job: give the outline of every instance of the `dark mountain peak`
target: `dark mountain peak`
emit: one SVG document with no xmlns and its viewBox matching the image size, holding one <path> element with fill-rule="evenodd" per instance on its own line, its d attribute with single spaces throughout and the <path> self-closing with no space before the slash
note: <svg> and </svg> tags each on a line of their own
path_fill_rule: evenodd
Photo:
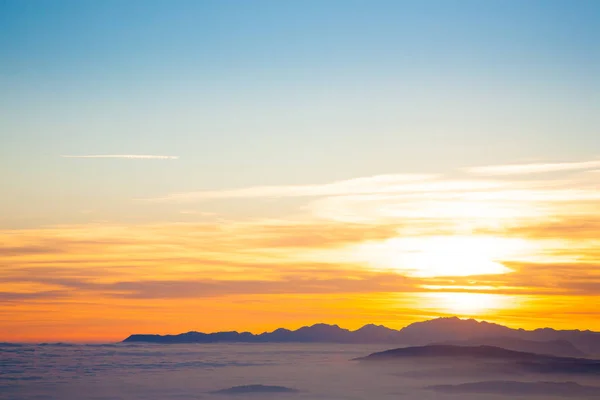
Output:
<svg viewBox="0 0 600 400">
<path fill-rule="evenodd" d="M 472 319 L 462 319 L 457 316 L 451 316 L 449 317 L 440 317 L 430 320 L 431 321 L 453 321 L 475 321 Z"/>
<path fill-rule="evenodd" d="M 513 329 L 495 323 L 455 317 L 443 317 L 411 324 L 398 331 L 380 325 L 368 324 L 354 331 L 342 328 L 340 326 L 322 323 L 302 327 L 294 331 L 282 328 L 256 335 L 248 332 L 239 333 L 235 331 L 210 333 L 204 333 L 193 331 L 177 335 L 132 335 L 124 341 L 129 342 L 180 343 L 246 342 L 261 343 L 273 342 L 278 343 L 290 342 L 309 343 L 369 343 L 411 345 L 426 345 L 436 343 L 445 343 L 493 345 L 500 347 L 543 354 L 566 355 L 584 355 L 600 356 L 600 332 L 572 330 L 557 330 L 546 328 L 533 330 Z"/>
<path fill-rule="evenodd" d="M 292 332 L 291 330 L 284 328 L 279 328 L 277 329 L 270 333 L 288 333 Z"/>
<path fill-rule="evenodd" d="M 465 319 L 461 319 L 455 316 L 451 317 L 441 317 L 412 323 L 401 329 L 401 330 L 405 330 L 410 329 L 416 327 L 440 325 L 451 325 L 461 323 L 468 323 L 474 320 Z"/>
<path fill-rule="evenodd" d="M 398 343 L 402 342 L 399 331 L 385 327 L 386 326 L 371 324 L 369 324 L 362 327 L 357 330 L 352 332 L 353 337 L 355 342 L 366 343 Z"/>
<path fill-rule="evenodd" d="M 303 327 L 303 328 L 307 328 L 326 329 L 343 329 L 336 324 L 317 323 L 307 327 Z"/>
<path fill-rule="evenodd" d="M 399 331 L 392 329 L 386 327 L 382 325 L 371 324 L 367 324 L 356 330 L 354 333 L 367 334 L 390 334 L 392 333 L 397 334 L 400 332 Z"/>
<path fill-rule="evenodd" d="M 467 326 L 466 325 L 472 326 L 483 325 L 489 325 L 502 326 L 497 324 L 484 321 L 478 321 L 474 319 L 470 318 L 460 318 L 456 316 L 449 317 L 441 317 L 414 323 L 406 327 L 414 325 L 455 325 Z"/>
<path fill-rule="evenodd" d="M 345 329 L 342 328 L 335 324 L 333 325 L 322 323 L 318 323 L 316 324 L 302 327 L 295 331 L 296 332 L 304 332 L 308 331 L 319 332 L 338 332 L 342 331 L 349 332 L 349 330 Z"/>
<path fill-rule="evenodd" d="M 188 332 L 183 334 L 183 335 L 188 336 L 198 336 L 207 335 L 205 334 L 200 332 L 194 331 L 190 331 Z M 169 336 L 168 334 L 167 336 Z"/>
<path fill-rule="evenodd" d="M 293 332 L 298 333 L 303 333 L 307 332 L 318 333 L 329 333 L 350 332 L 349 330 L 341 328 L 337 325 L 331 325 L 322 323 L 318 323 L 311 326 L 304 326 Z"/>
<path fill-rule="evenodd" d="M 493 323 L 471 319 L 461 319 L 457 317 L 443 317 L 411 324 L 404 328 L 400 331 L 403 336 L 412 343 L 421 344 L 425 344 L 447 340 L 453 340 L 466 339 L 481 336 L 496 336 L 511 335 L 513 330 L 504 326 Z"/>
<path fill-rule="evenodd" d="M 533 331 L 535 332 L 552 332 L 556 331 L 552 328 L 544 327 L 546 328 L 538 328 Z"/>
</svg>

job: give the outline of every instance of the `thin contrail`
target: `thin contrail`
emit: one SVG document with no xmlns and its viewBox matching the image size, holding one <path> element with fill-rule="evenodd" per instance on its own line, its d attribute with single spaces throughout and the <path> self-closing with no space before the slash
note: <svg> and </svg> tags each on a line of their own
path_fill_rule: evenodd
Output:
<svg viewBox="0 0 600 400">
<path fill-rule="evenodd" d="M 60 157 L 67 158 L 111 158 L 132 159 L 178 159 L 180 156 L 160 155 L 133 155 L 130 154 L 126 155 L 63 155 Z"/>
</svg>

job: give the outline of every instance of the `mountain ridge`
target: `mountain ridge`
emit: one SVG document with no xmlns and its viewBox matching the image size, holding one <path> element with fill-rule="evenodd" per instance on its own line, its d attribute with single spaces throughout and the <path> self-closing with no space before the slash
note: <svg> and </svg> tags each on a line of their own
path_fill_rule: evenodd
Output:
<svg viewBox="0 0 600 400">
<path fill-rule="evenodd" d="M 490 336 L 472 339 L 458 340 L 449 340 L 435 344 L 462 346 L 491 346 L 504 348 L 509 350 L 520 351 L 526 351 L 541 354 L 549 354 L 562 357 L 585 357 L 586 353 L 576 348 L 571 342 L 564 340 L 554 340 L 544 341 L 530 340 L 513 337 L 502 337 Z"/>
<path fill-rule="evenodd" d="M 237 342 L 242 343 L 315 343 L 384 344 L 423 345 L 435 343 L 464 341 L 469 344 L 477 344 L 478 339 L 483 342 L 492 338 L 499 340 L 504 339 L 509 349 L 512 345 L 513 350 L 527 350 L 528 342 L 557 342 L 563 353 L 572 346 L 574 355 L 600 355 L 600 333 L 587 330 L 556 330 L 552 328 L 538 328 L 533 330 L 515 329 L 491 322 L 453 317 L 444 317 L 413 323 L 398 330 L 379 325 L 369 324 L 355 330 L 348 330 L 335 325 L 319 323 L 294 330 L 279 328 L 273 331 L 257 334 L 233 331 L 208 333 L 194 331 L 173 335 L 143 334 L 132 334 L 122 342 L 129 343 L 136 342 L 164 344 Z M 550 353 L 552 349 L 552 343 L 546 343 Z"/>
<path fill-rule="evenodd" d="M 454 360 L 460 357 L 494 359 L 515 359 L 521 361 L 528 361 L 532 359 L 548 359 L 565 360 L 569 361 L 574 360 L 584 360 L 588 361 L 588 359 L 579 359 L 536 354 L 527 352 L 508 350 L 500 347 L 483 345 L 479 346 L 462 346 L 439 344 L 432 344 L 423 346 L 407 347 L 392 349 L 374 353 L 364 357 L 355 358 L 356 361 L 386 360 L 404 357 L 450 357 Z"/>
<path fill-rule="evenodd" d="M 353 361 L 368 363 L 411 362 L 416 362 L 416 360 L 440 363 L 445 359 L 450 361 L 454 370 L 460 369 L 460 365 L 466 363 L 470 366 L 477 365 L 478 370 L 491 369 L 500 372 L 508 370 L 512 372 L 546 374 L 582 374 L 595 376 L 600 375 L 600 360 L 592 358 L 570 357 L 561 357 L 552 355 L 510 350 L 500 347 L 483 345 L 477 346 L 462 346 L 433 344 L 424 346 L 402 347 L 373 353 L 366 356 L 353 359 Z"/>
</svg>

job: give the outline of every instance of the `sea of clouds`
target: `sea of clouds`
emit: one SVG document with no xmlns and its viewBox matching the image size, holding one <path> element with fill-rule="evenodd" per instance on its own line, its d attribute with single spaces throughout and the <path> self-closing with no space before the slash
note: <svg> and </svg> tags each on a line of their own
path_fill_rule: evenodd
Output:
<svg viewBox="0 0 600 400">
<path fill-rule="evenodd" d="M 375 364 L 363 363 L 351 360 L 388 348 L 380 345 L 296 344 L 202 344 L 180 345 L 126 344 L 84 345 L 75 344 L 0 344 L 0 400 L 45 400 L 49 399 L 72 400 L 139 400 L 246 399 L 341 399 L 404 399 L 408 400 L 451 399 L 489 400 L 498 399 L 583 398 L 600 398 L 591 391 L 577 395 L 577 388 L 593 386 L 599 376 L 524 376 L 518 371 L 486 372 L 485 365 L 462 364 L 448 360 L 431 360 L 424 362 L 407 362 Z M 481 385 L 467 388 L 472 392 L 461 392 L 462 387 L 446 386 L 488 381 L 527 382 L 531 394 L 514 393 L 510 383 L 497 384 L 489 390 L 499 387 L 507 393 L 478 393 Z M 567 389 L 568 394 L 550 389 L 551 394 L 540 394 L 536 389 L 545 390 L 550 380 L 561 383 L 568 380 L 575 390 L 563 385 L 557 388 Z M 519 386 L 515 386 L 517 392 L 524 390 Z"/>
</svg>

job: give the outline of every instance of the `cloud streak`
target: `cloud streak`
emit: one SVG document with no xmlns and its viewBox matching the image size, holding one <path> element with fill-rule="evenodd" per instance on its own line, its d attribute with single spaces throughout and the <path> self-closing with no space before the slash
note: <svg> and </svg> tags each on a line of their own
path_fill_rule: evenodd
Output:
<svg viewBox="0 0 600 400">
<path fill-rule="evenodd" d="M 192 280 L 188 279 L 136 280 L 105 283 L 73 278 L 37 278 L 33 276 L 22 276 L 12 280 L 19 282 L 30 282 L 62 287 L 70 290 L 73 295 L 95 292 L 107 297 L 149 299 L 167 299 L 217 297 L 232 295 L 255 294 L 265 295 L 280 294 L 312 294 L 394 292 L 415 292 L 421 289 L 409 278 L 393 273 L 380 273 L 364 271 L 353 277 L 340 277 L 318 276 L 314 273 L 312 277 L 296 276 L 286 277 L 276 280 L 247 280 L 215 279 Z M 25 293 L 8 293 L 0 292 L 0 299 L 12 300 L 16 299 L 27 300 L 56 296 L 63 297 L 67 290 L 56 290 L 43 292 Z"/>
<path fill-rule="evenodd" d="M 93 159 L 158 159 L 162 160 L 171 159 L 178 159 L 180 156 L 164 155 L 145 155 L 123 154 L 119 154 L 117 155 L 61 155 L 62 158 L 70 158 Z"/>
<path fill-rule="evenodd" d="M 175 193 L 159 198 L 145 200 L 160 202 L 182 202 L 219 199 L 244 198 L 270 198 L 293 197 L 314 197 L 377 193 L 391 193 L 413 189 L 419 190 L 425 188 L 422 182 L 435 179 L 438 175 L 428 174 L 391 174 L 345 180 L 324 184 L 265 186 L 256 186 L 244 188 L 214 191 L 203 191 Z"/>
<path fill-rule="evenodd" d="M 519 164 L 499 165 L 474 167 L 466 169 L 466 172 L 473 174 L 490 176 L 509 175 L 531 174 L 552 172 L 569 171 L 593 169 L 600 167 L 600 160 L 593 160 L 595 161 L 573 162 L 551 163 L 535 163 Z"/>
</svg>

